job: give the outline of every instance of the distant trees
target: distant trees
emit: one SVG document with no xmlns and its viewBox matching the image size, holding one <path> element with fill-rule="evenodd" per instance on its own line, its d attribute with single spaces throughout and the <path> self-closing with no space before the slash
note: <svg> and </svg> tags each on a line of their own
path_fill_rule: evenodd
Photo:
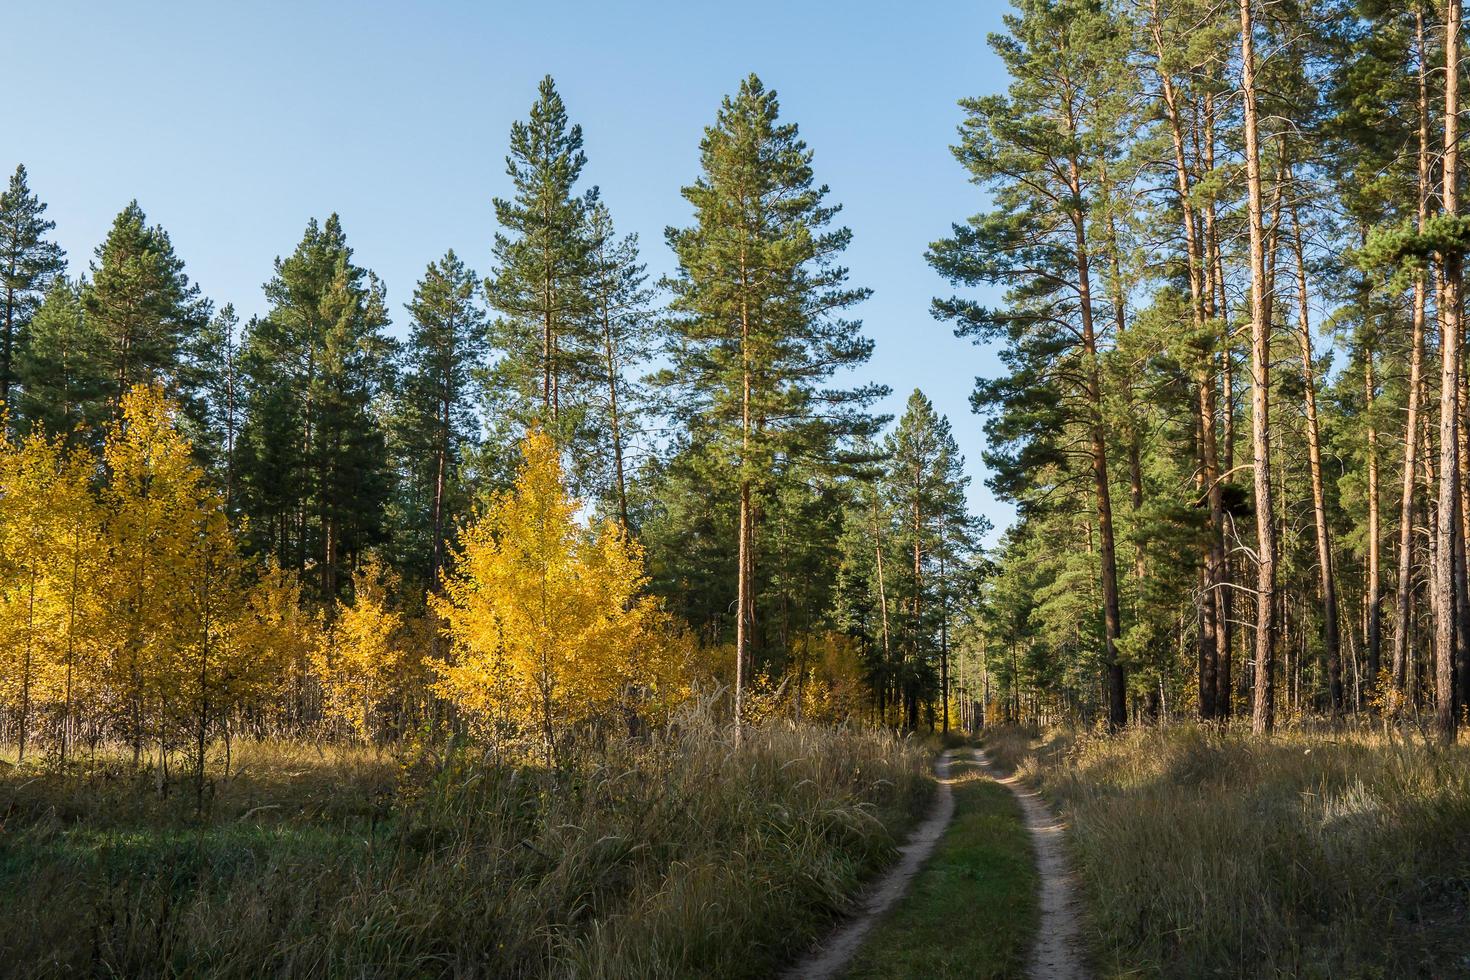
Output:
<svg viewBox="0 0 1470 980">
<path fill-rule="evenodd" d="M 19 392 L 12 395 L 13 416 L 19 430 L 63 436 L 69 440 L 99 444 L 110 410 L 108 399 L 109 384 L 102 368 L 103 341 L 83 307 L 81 286 L 62 275 L 53 279 L 45 298 L 28 325 L 27 337 L 14 362 Z"/>
<path fill-rule="evenodd" d="M 208 319 L 208 305 L 184 272 L 184 264 L 174 251 L 167 232 L 159 226 L 149 226 L 136 200 L 119 212 L 105 241 L 97 248 L 89 279 L 82 288 L 82 303 L 91 329 L 100 341 L 99 366 L 108 384 L 113 414 L 119 413 L 122 400 L 134 384 L 178 383 L 183 345 Z"/>
<path fill-rule="evenodd" d="M 1117 647 L 1123 631 L 1103 368 L 1106 346 L 1126 324 L 1098 317 L 1106 295 L 1096 278 L 1122 262 L 1106 210 L 1121 168 L 1118 153 L 1125 140 L 1129 79 L 1124 70 L 1125 36 L 1111 11 L 1089 0 L 1026 4 L 1006 21 L 1011 35 L 993 42 L 1012 78 L 1009 94 L 965 100 L 966 117 L 956 155 L 976 183 L 992 192 L 995 205 L 931 246 L 930 263 L 955 285 L 997 284 L 1007 288 L 1007 306 L 991 309 L 962 296 L 934 301 L 935 315 L 955 322 L 958 335 L 1003 342 L 1013 375 L 976 388 L 976 407 L 997 413 L 989 429 L 995 446 L 986 459 L 998 471 L 996 487 L 1017 497 L 1036 488 L 1042 473 L 1050 483 L 1071 478 L 1069 459 L 1079 441 L 1085 446 L 1092 491 L 1103 621 L 1102 659 L 1107 675 L 1109 723 L 1115 727 L 1128 721 L 1126 669 Z"/>
<path fill-rule="evenodd" d="M 631 532 L 628 496 L 629 453 L 647 399 L 637 373 L 648 361 L 655 341 L 653 291 L 647 284 L 646 266 L 640 261 L 637 235 L 617 236 L 608 208 L 599 201 L 589 210 L 588 229 L 592 242 L 592 272 L 588 281 L 593 327 L 600 344 L 601 395 L 591 400 L 593 427 L 604 432 L 607 440 L 598 475 L 599 495 Z"/>
<path fill-rule="evenodd" d="M 259 545 L 302 573 L 311 565 L 319 596 L 333 599 L 347 580 L 359 554 L 385 538 L 385 508 L 391 491 L 384 424 L 374 403 L 392 385 L 392 343 L 384 332 L 388 321 L 382 285 L 371 272 L 354 264 L 339 218 L 332 214 L 324 224 L 309 222 L 303 239 L 291 255 L 276 261 L 275 274 L 264 286 L 271 312 L 251 324 L 240 355 L 244 409 L 238 457 L 241 503 Z"/>
<path fill-rule="evenodd" d="M 494 240 L 495 269 L 485 283 L 491 306 L 501 315 L 494 322 L 494 346 L 504 354 L 495 363 L 500 409 L 510 414 L 521 431 L 534 424 L 543 425 L 559 445 L 570 452 L 587 440 L 585 409 L 590 387 L 598 376 L 589 280 L 593 272 L 594 241 L 589 229 L 589 212 L 597 200 L 597 189 L 576 189 L 586 162 L 581 126 L 570 124 L 563 101 L 550 75 L 542 80 L 528 119 L 513 124 L 506 166 L 515 196 L 493 201 L 500 230 Z"/>
<path fill-rule="evenodd" d="M 965 588 L 967 573 L 975 567 L 985 523 L 969 514 L 965 496 L 969 482 L 947 419 L 937 414 L 927 396 L 916 389 L 880 453 L 870 446 L 871 468 L 853 480 L 841 542 L 841 561 L 835 602 L 838 627 L 864 642 L 879 717 L 913 730 L 920 724 L 920 706 L 929 706 L 931 722 L 948 731 L 952 698 L 950 648 L 955 617 L 975 601 Z"/>
<path fill-rule="evenodd" d="M 16 383 L 16 359 L 24 343 L 26 329 L 54 281 L 64 270 L 64 253 L 58 245 L 47 240 L 46 235 L 54 229 L 54 223 L 44 218 L 46 207 L 29 188 L 25 166 L 19 164 L 0 197 L 0 410 L 12 411 L 12 389 Z"/>
<path fill-rule="evenodd" d="M 866 297 L 839 260 L 852 239 L 812 169 L 812 153 L 756 76 L 722 103 L 701 144 L 701 173 L 683 193 L 695 212 L 690 226 L 666 231 L 678 272 L 653 284 L 635 236 L 619 232 L 596 187 L 585 187 L 583 137 L 549 76 L 512 135 L 487 278 L 451 250 L 425 268 L 395 333 L 384 284 L 356 258 L 337 215 L 313 221 L 263 285 L 264 314 L 249 317 L 203 298 L 165 232 L 133 201 L 118 215 L 84 275 L 70 279 L 22 168 L 0 203 L 8 310 L 0 362 L 10 423 L 0 455 L 0 724 L 29 758 L 40 747 L 60 758 L 115 740 L 160 771 L 186 757 L 203 807 L 211 746 L 245 736 L 285 733 L 377 742 L 448 730 L 530 747 L 553 765 L 582 736 L 647 726 L 694 690 L 728 691 L 737 723 L 781 713 L 838 720 L 869 709 L 882 724 L 949 726 L 952 626 L 973 604 L 978 524 L 966 513 L 963 468 L 947 424 L 920 393 L 889 441 L 871 407 L 888 389 L 840 380 L 873 353 L 850 309 Z"/>
<path fill-rule="evenodd" d="M 403 540 L 399 547 L 405 566 L 431 588 L 437 588 L 446 559 L 446 545 L 457 519 L 467 509 L 467 494 L 462 473 L 466 450 L 480 438 L 475 410 L 482 403 L 483 369 L 489 350 L 487 319 L 476 274 L 452 250 L 428 268 L 407 308 L 412 320 L 411 332 L 402 350 L 403 372 L 391 433 L 392 449 L 402 460 L 397 499 Z"/>
</svg>

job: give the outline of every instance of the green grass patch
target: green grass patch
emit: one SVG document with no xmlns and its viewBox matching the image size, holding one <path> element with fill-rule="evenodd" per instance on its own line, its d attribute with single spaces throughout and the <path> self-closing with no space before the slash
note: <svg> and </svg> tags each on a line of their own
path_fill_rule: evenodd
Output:
<svg viewBox="0 0 1470 980">
<path fill-rule="evenodd" d="M 950 828 L 916 878 L 910 891 L 869 936 L 847 976 L 851 980 L 877 980 L 881 978 L 962 978 L 1011 977 L 1022 975 L 1028 950 L 1038 925 L 1037 876 L 1020 806 L 1008 790 L 995 782 L 971 759 L 956 759 L 951 768 L 957 810 Z"/>
</svg>

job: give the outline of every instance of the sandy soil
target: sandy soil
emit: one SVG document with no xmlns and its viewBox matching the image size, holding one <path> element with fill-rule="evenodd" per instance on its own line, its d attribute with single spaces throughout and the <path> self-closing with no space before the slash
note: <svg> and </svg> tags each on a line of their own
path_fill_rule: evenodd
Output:
<svg viewBox="0 0 1470 980">
<path fill-rule="evenodd" d="M 1065 849 L 1065 826 L 1036 792 L 1028 788 L 1016 776 L 1004 776 L 992 766 L 982 750 L 975 749 L 975 756 L 994 778 L 1013 793 L 1021 804 L 1032 840 L 1040 882 L 1040 919 L 1037 938 L 1028 962 L 1028 972 L 1032 980 L 1080 980 L 1087 976 L 1080 938 L 1080 917 L 1076 883 Z"/>
<path fill-rule="evenodd" d="M 939 785 L 929 812 L 900 849 L 900 858 L 864 895 L 854 916 L 782 976 L 790 980 L 823 980 L 838 976 L 849 963 L 865 938 L 879 919 L 907 890 L 912 879 L 944 833 L 954 815 L 954 802 L 949 772 L 954 752 L 944 752 L 936 762 L 935 770 Z"/>
</svg>

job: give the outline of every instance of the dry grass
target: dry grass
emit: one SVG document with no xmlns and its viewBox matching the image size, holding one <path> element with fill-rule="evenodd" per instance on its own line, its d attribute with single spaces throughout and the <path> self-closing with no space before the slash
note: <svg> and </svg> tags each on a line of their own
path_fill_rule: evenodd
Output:
<svg viewBox="0 0 1470 980">
<path fill-rule="evenodd" d="M 985 741 L 991 756 L 1040 784 L 1070 818 L 1075 857 L 1090 895 L 1092 941 L 1114 975 L 1338 977 L 1470 976 L 1470 749 L 1441 750 L 1390 733 L 1297 731 L 1258 741 L 1242 731 L 1181 725 L 1108 738 L 1056 731 L 1036 740 L 1020 730 L 996 730 Z"/>
<path fill-rule="evenodd" d="M 0 772 L 0 964 L 20 975 L 230 976 L 386 976 L 731 977 L 764 975 L 828 926 L 868 873 L 892 856 L 894 843 L 928 798 L 927 757 L 918 744 L 875 733 L 769 725 L 736 750 L 705 718 L 690 718 L 672 735 L 587 753 L 559 771 L 503 764 L 468 750 L 395 756 L 363 750 L 268 743 L 240 746 L 236 775 L 216 780 L 209 812 L 198 818 L 186 784 L 161 799 L 151 781 L 113 763 L 82 773 Z"/>
</svg>

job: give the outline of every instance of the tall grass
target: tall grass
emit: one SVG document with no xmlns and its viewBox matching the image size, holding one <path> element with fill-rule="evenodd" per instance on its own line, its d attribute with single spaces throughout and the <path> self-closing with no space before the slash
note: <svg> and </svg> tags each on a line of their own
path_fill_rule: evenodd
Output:
<svg viewBox="0 0 1470 980">
<path fill-rule="evenodd" d="M 929 794 L 925 753 L 917 743 L 878 733 L 770 725 L 750 733 L 739 750 L 704 716 L 690 716 L 670 734 L 586 752 L 558 770 L 506 764 L 469 750 L 381 756 L 369 750 L 263 743 L 240 747 L 235 775 L 217 781 L 208 815 L 195 817 L 190 793 L 160 799 L 153 785 L 120 766 L 99 766 L 87 775 L 9 771 L 0 776 L 0 971 L 32 975 L 294 976 L 736 977 L 765 975 L 824 929 L 869 872 L 885 861 Z"/>
<path fill-rule="evenodd" d="M 1043 786 L 1070 819 L 1076 860 L 1090 896 L 1092 937 L 1116 975 L 1341 977 L 1470 976 L 1470 750 L 1442 750 L 1394 735 L 1361 731 L 1293 731 L 1262 741 L 1243 731 L 1182 725 L 1106 738 L 1056 731 L 1039 740 L 1015 729 L 997 731 L 986 743 L 993 757 Z"/>
</svg>

